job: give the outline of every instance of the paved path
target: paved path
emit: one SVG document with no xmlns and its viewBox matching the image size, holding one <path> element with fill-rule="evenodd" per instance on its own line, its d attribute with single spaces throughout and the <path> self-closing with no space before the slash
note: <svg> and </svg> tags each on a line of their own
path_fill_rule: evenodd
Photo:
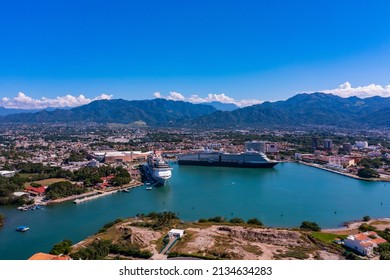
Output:
<svg viewBox="0 0 390 280">
<path fill-rule="evenodd" d="M 164 248 L 160 254 L 165 255 L 171 247 L 173 243 L 177 240 L 177 237 L 174 237 L 170 238 L 169 242 Z"/>
</svg>

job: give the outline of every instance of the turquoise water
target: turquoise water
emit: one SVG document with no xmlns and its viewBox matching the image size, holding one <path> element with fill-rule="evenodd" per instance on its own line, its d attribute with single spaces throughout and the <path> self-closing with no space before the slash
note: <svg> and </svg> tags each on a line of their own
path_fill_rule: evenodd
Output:
<svg viewBox="0 0 390 280">
<path fill-rule="evenodd" d="M 271 169 L 246 169 L 215 167 L 173 166 L 173 175 L 167 186 L 147 191 L 142 187 L 134 189 L 129 193 L 118 193 L 81 204 L 66 203 L 48 206 L 41 210 L 21 212 L 14 207 L 0 207 L 0 212 L 6 216 L 5 226 L 0 229 L 0 259 L 25 259 L 39 251 L 48 252 L 54 244 L 64 239 L 70 239 L 77 242 L 97 232 L 104 224 L 117 218 L 134 216 L 138 213 L 148 213 L 152 211 L 172 211 L 178 213 L 181 219 L 189 221 L 216 216 L 223 216 L 227 218 L 238 217 L 245 219 L 256 217 L 268 226 L 295 227 L 305 220 L 315 221 L 323 228 L 336 227 L 347 221 L 359 219 L 366 215 L 373 217 L 390 217 L 390 183 L 360 181 L 303 165 L 292 163 L 282 163 Z M 22 224 L 31 227 L 30 231 L 23 233 L 14 230 Z"/>
</svg>

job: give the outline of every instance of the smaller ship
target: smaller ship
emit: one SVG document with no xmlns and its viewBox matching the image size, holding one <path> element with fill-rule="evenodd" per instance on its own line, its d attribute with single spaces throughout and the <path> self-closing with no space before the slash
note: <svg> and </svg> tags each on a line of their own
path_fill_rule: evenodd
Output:
<svg viewBox="0 0 390 280">
<path fill-rule="evenodd" d="M 161 156 L 160 156 L 155 153 L 152 154 L 147 157 L 147 162 L 145 165 L 147 176 L 149 176 L 160 185 L 165 185 L 169 178 L 171 178 L 172 174 L 172 169 L 168 164 L 168 163 L 163 160 Z"/>
<path fill-rule="evenodd" d="M 21 232 L 25 232 L 29 230 L 30 228 L 26 226 L 18 226 L 20 227 L 16 228 L 16 231 Z"/>
<path fill-rule="evenodd" d="M 150 186 L 145 188 L 147 189 L 145 190 L 152 190 L 152 187 Z"/>
</svg>

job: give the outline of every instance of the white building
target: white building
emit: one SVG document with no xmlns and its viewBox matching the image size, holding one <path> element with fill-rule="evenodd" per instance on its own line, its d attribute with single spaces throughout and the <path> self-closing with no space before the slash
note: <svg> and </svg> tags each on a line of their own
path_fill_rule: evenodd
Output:
<svg viewBox="0 0 390 280">
<path fill-rule="evenodd" d="M 15 175 L 16 171 L 9 171 L 4 170 L 0 171 L 0 176 L 7 177 L 13 177 Z"/>
<path fill-rule="evenodd" d="M 359 149 L 364 149 L 368 148 L 368 142 L 366 141 L 355 141 L 355 146 Z"/>
<path fill-rule="evenodd" d="M 265 153 L 266 151 L 266 143 L 263 141 L 248 141 L 246 142 L 245 143 L 245 150 L 248 151 L 253 151 Z"/>
<path fill-rule="evenodd" d="M 266 145 L 266 152 L 269 153 L 276 153 L 278 152 L 278 148 L 277 144 L 270 143 Z"/>
<path fill-rule="evenodd" d="M 168 233 L 169 238 L 175 238 L 173 237 L 180 238 L 184 235 L 184 230 L 176 229 L 171 229 Z"/>
<path fill-rule="evenodd" d="M 377 233 L 373 231 L 368 231 L 370 232 L 366 232 L 348 236 L 344 241 L 344 245 L 358 252 L 363 255 L 372 255 L 374 251 L 375 246 L 376 248 L 379 244 L 387 242 L 386 241 L 386 240 L 380 237 L 379 237 Z"/>
</svg>

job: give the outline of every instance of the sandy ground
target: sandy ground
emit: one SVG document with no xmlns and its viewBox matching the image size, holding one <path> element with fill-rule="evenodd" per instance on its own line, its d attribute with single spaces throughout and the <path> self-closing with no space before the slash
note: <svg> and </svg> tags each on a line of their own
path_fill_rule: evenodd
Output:
<svg viewBox="0 0 390 280">
<path fill-rule="evenodd" d="M 190 236 L 189 240 L 183 242 L 173 249 L 173 251 L 184 252 L 191 254 L 209 255 L 214 252 L 225 252 L 231 255 L 231 259 L 258 260 L 270 260 L 283 258 L 278 255 L 286 252 L 293 248 L 299 247 L 309 249 L 313 248 L 313 244 L 304 238 L 300 232 L 280 229 L 246 228 L 239 226 L 224 226 L 214 225 L 206 228 L 190 228 L 186 229 L 186 233 Z M 314 249 L 313 253 L 309 253 L 309 259 L 313 259 L 316 254 L 323 259 L 340 259 L 340 255 L 329 252 Z M 292 258 L 284 258 L 285 259 L 294 259 Z"/>
<path fill-rule="evenodd" d="M 309 237 L 308 233 L 288 229 L 262 228 L 230 225 L 184 224 L 185 230 L 185 235 L 172 247 L 171 252 L 183 253 L 198 256 L 227 259 L 248 260 L 296 259 L 300 252 L 307 256 L 306 259 L 315 259 L 334 260 L 343 259 L 341 253 L 332 246 L 321 244 Z M 159 254 L 161 239 L 169 231 L 155 231 L 150 228 L 133 226 L 134 219 L 117 225 L 106 232 L 92 236 L 72 247 L 76 248 L 80 246 L 83 247 L 87 244 L 99 238 L 105 238 L 113 240 L 113 242 L 127 240 L 134 244 L 138 244 L 143 249 L 147 249 L 153 253 L 152 259 L 167 259 L 167 255 Z M 353 221 L 346 224 L 345 228 L 329 229 L 325 229 L 321 232 L 326 232 L 347 235 L 357 233 L 359 227 L 364 221 Z M 373 219 L 366 223 L 376 227 L 379 231 L 390 227 L 390 218 L 383 218 L 381 219 Z"/>
</svg>

